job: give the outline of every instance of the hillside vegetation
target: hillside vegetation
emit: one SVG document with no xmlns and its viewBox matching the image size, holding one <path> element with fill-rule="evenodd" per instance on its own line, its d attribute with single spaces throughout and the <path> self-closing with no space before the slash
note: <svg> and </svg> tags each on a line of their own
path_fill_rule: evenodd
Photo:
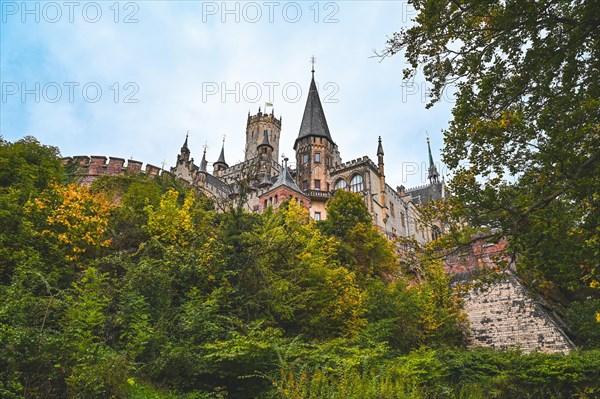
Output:
<svg viewBox="0 0 600 399">
<path fill-rule="evenodd" d="M 209 199 L 167 178 L 147 179 L 143 174 L 97 179 L 90 189 L 77 185 L 73 171 L 62 166 L 57 148 L 44 146 L 31 137 L 12 143 L 0 140 L 0 397 L 5 398 L 545 398 L 586 398 L 599 397 L 600 331 L 594 317 L 598 301 L 574 302 L 567 320 L 583 349 L 566 356 L 464 349 L 465 316 L 461 312 L 460 298 L 451 290 L 440 261 L 417 248 L 412 257 L 398 261 L 393 245 L 373 227 L 367 210 L 359 195 L 339 190 L 328 205 L 328 220 L 317 223 L 295 201 L 261 214 L 250 214 L 238 209 L 218 214 Z"/>
</svg>

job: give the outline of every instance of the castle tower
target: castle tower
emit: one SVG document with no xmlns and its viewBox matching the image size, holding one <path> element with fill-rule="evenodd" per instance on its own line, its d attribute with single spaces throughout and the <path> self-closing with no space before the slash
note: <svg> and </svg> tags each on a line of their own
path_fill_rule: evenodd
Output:
<svg viewBox="0 0 600 399">
<path fill-rule="evenodd" d="M 268 141 L 273 149 L 271 155 L 272 159 L 276 162 L 278 162 L 281 127 L 282 118 L 277 119 L 274 115 L 274 110 L 273 108 L 270 114 L 262 113 L 260 107 L 256 115 L 248 115 L 246 133 L 245 162 L 246 161 L 253 158 L 258 155 L 258 148 L 264 140 L 265 132 L 268 136 Z"/>
<path fill-rule="evenodd" d="M 332 139 L 325 116 L 314 79 L 314 65 L 313 63 L 312 76 L 305 108 L 298 136 L 293 147 L 296 153 L 296 180 L 300 188 L 305 192 L 309 194 L 315 215 L 310 215 L 316 218 L 325 218 L 325 204 L 331 189 L 329 171 L 334 166 L 341 163 L 338 147 Z"/>
</svg>

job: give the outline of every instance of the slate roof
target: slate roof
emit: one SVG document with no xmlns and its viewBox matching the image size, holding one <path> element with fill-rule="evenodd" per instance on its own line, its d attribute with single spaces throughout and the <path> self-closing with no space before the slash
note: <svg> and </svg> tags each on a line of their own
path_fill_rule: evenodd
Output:
<svg viewBox="0 0 600 399">
<path fill-rule="evenodd" d="M 225 162 L 224 148 L 224 144 L 223 144 L 221 152 L 219 157 L 216 163 L 221 163 L 227 165 L 226 160 Z"/>
<path fill-rule="evenodd" d="M 308 96 L 299 132 L 296 142 L 301 139 L 309 136 L 324 137 L 333 143 L 322 106 L 314 79 L 314 73 L 310 85 Z M 297 147 L 295 143 L 294 148 Z"/>
<path fill-rule="evenodd" d="M 299 188 L 292 178 L 286 165 L 283 170 L 279 175 L 273 185 L 269 190 L 270 191 L 282 186 L 285 186 L 299 193 L 304 195 L 303 191 Z"/>
</svg>

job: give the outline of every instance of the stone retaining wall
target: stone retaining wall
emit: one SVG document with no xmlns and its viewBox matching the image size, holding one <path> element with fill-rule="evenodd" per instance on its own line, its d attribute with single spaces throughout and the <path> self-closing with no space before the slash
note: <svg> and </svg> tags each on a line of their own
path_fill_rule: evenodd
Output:
<svg viewBox="0 0 600 399">
<path fill-rule="evenodd" d="M 526 353 L 536 351 L 551 353 L 568 353 L 574 346 L 547 310 L 525 288 L 515 277 L 511 276 L 483 288 L 471 289 L 465 297 L 465 312 L 470 322 L 470 335 L 469 339 L 471 346 L 477 346 L 490 347 L 498 349 L 521 349 Z"/>
</svg>

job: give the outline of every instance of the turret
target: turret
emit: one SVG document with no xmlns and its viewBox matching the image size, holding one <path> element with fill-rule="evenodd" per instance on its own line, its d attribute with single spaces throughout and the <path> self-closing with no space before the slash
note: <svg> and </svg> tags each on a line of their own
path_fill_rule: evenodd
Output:
<svg viewBox="0 0 600 399">
<path fill-rule="evenodd" d="M 268 132 L 264 130 L 263 135 L 263 139 L 262 143 L 257 146 L 257 153 L 261 155 L 263 154 L 267 154 L 271 155 L 273 151 L 274 150 L 272 145 L 270 144 Z"/>
<path fill-rule="evenodd" d="M 378 143 L 377 153 L 378 159 L 378 165 L 379 173 L 384 176 L 384 152 L 383 150 L 381 136 L 379 136 Z"/>
<path fill-rule="evenodd" d="M 206 160 L 206 150 L 207 148 L 205 144 L 204 149 L 203 156 L 200 165 L 200 171 L 203 172 L 207 172 L 207 164 L 208 164 Z"/>
<path fill-rule="evenodd" d="M 180 154 L 177 157 L 177 164 L 183 164 L 184 162 L 188 162 L 190 159 L 190 151 L 188 147 L 188 140 L 189 130 L 186 134 L 185 140 L 180 150 Z"/>
<path fill-rule="evenodd" d="M 224 149 L 224 140 L 220 155 L 217 161 L 213 164 L 214 170 L 213 174 L 216 176 L 220 176 L 224 170 L 228 168 L 228 165 L 225 160 Z"/>
</svg>

